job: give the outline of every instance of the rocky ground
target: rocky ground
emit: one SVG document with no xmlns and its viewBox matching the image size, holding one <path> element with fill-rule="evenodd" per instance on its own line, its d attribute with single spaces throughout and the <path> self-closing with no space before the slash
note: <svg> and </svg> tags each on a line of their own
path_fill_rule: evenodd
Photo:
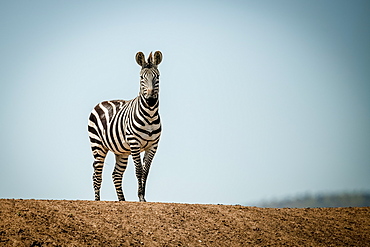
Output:
<svg viewBox="0 0 370 247">
<path fill-rule="evenodd" d="M 205 205 L 166 203 L 110 202 L 51 200 L 24 200 L 0 199 L 0 246 L 143 246 L 289 246 L 370 246 L 370 207 L 356 208 L 320 208 L 288 209 L 264 208 L 224 205 Z"/>
</svg>

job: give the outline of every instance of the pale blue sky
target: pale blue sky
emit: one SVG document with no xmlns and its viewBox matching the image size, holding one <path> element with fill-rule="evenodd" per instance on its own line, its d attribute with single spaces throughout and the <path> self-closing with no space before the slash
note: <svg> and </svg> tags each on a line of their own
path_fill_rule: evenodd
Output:
<svg viewBox="0 0 370 247">
<path fill-rule="evenodd" d="M 46 1 L 0 1 L 0 8 L 0 98 L 1 148 L 3 155 L 0 174 L 0 198 L 93 199 L 92 178 L 92 158 L 87 132 L 87 119 L 92 108 L 100 101 L 112 99 L 131 99 L 137 96 L 139 88 L 139 68 L 134 59 L 136 52 L 162 51 L 160 94 L 160 111 L 163 123 L 163 132 L 159 148 L 150 172 L 146 197 L 148 201 L 203 203 L 245 204 L 302 193 L 338 192 L 370 189 L 370 1 L 300 1 L 296 0 L 272 1 Z M 111 154 L 106 163 L 102 188 L 102 200 L 116 200 L 115 190 L 110 176 L 115 162 Z M 131 159 L 124 178 L 124 189 L 127 201 L 137 201 L 137 184 Z"/>
</svg>

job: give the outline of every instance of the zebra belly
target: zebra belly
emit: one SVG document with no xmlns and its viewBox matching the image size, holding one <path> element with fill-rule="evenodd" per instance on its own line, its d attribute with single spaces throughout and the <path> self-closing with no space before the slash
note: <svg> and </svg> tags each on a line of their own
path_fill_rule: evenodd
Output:
<svg viewBox="0 0 370 247">
<path fill-rule="evenodd" d="M 137 134 L 128 134 L 127 131 L 123 131 L 118 135 L 112 132 L 112 130 L 108 131 L 112 134 L 105 133 L 105 142 L 107 145 L 107 149 L 115 154 L 131 154 L 131 148 L 129 140 L 136 140 L 131 142 L 132 147 L 139 147 L 141 152 L 142 152 L 149 148 L 154 144 L 157 143 L 160 137 L 160 132 L 152 134 L 151 130 L 150 128 L 150 132 Z M 125 133 L 126 134 L 122 134 L 122 132 Z"/>
<path fill-rule="evenodd" d="M 141 144 L 140 152 L 142 152 L 146 150 L 155 144 L 158 143 L 159 139 L 159 135 L 158 138 L 156 140 L 146 141 L 142 141 Z"/>
<path fill-rule="evenodd" d="M 140 152 L 142 152 L 146 150 L 152 146 L 154 144 L 158 143 L 160 137 L 160 133 L 153 135 L 146 134 L 144 135 L 136 136 L 136 138 L 138 142 L 137 144 L 138 144 L 140 148 Z"/>
<path fill-rule="evenodd" d="M 109 122 L 107 127 L 103 129 L 102 137 L 103 143 L 106 149 L 114 153 L 114 154 L 118 154 L 129 153 L 130 151 L 130 147 L 126 140 L 125 139 L 124 130 L 120 126 L 116 124 L 112 124 L 112 122 Z"/>
</svg>

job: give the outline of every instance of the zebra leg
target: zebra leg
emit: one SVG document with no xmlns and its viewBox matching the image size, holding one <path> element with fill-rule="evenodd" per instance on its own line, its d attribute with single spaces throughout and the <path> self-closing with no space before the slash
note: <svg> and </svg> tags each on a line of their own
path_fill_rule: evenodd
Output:
<svg viewBox="0 0 370 247">
<path fill-rule="evenodd" d="M 102 180 L 102 172 L 103 170 L 104 162 L 107 152 L 103 153 L 100 153 L 100 155 L 94 155 L 95 160 L 93 164 L 94 170 L 93 179 L 93 183 L 95 194 L 95 199 L 96 201 L 100 201 L 100 191 Z"/>
<path fill-rule="evenodd" d="M 119 201 L 125 201 L 125 199 L 122 188 L 122 180 L 123 174 L 127 166 L 128 159 L 128 155 L 124 154 L 122 155 L 116 155 L 116 162 L 114 170 L 112 174 L 113 181 L 116 189 L 117 195 Z"/>
<path fill-rule="evenodd" d="M 158 145 L 154 145 L 147 150 L 145 152 L 144 159 L 143 176 L 142 174 L 143 197 L 145 197 L 146 183 L 150 168 L 152 161 L 157 150 Z"/>
<path fill-rule="evenodd" d="M 144 197 L 142 180 L 143 170 L 142 164 L 140 156 L 140 149 L 138 148 L 134 148 L 136 149 L 131 148 L 131 154 L 133 158 L 135 166 L 136 178 L 137 176 L 138 184 L 138 194 L 139 200 L 140 202 L 144 202 L 146 201 Z"/>
</svg>

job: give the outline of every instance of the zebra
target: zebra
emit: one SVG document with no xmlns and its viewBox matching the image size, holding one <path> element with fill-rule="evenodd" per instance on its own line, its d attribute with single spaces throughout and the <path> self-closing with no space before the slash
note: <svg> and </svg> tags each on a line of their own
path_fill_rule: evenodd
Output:
<svg viewBox="0 0 370 247">
<path fill-rule="evenodd" d="M 95 193 L 95 200 L 99 202 L 103 167 L 106 156 L 109 150 L 115 154 L 115 165 L 112 176 L 117 195 L 119 201 L 125 201 L 124 194 L 122 188 L 122 180 L 123 174 L 127 166 L 129 155 L 132 155 L 135 167 L 135 171 L 138 182 L 138 196 L 140 202 L 145 202 L 145 191 L 147 178 L 151 164 L 157 150 L 161 134 L 161 125 L 159 113 L 159 78 L 160 74 L 157 67 L 162 62 L 162 52 L 156 51 L 153 56 L 151 51 L 146 62 L 143 52 L 136 53 L 136 62 L 141 66 L 140 77 L 140 91 L 138 96 L 131 100 L 116 100 L 104 101 L 95 106 L 89 117 L 88 126 L 88 131 L 92 152 L 94 159 L 93 166 L 94 170 L 93 177 L 93 185 Z M 144 151 L 143 165 L 139 154 Z"/>
</svg>

